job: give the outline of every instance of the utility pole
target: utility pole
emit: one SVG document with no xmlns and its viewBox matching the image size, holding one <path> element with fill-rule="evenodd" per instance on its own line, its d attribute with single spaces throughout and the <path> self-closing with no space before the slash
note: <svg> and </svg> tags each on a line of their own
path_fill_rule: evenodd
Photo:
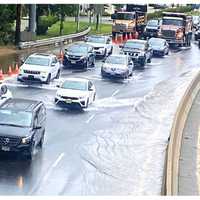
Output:
<svg viewBox="0 0 200 200">
<path fill-rule="evenodd" d="M 33 4 L 29 5 L 29 31 L 31 34 L 31 39 L 33 39 L 36 33 L 36 4 Z"/>
<path fill-rule="evenodd" d="M 79 26 L 80 12 L 80 4 L 78 4 L 77 7 L 77 19 L 76 23 L 77 21 L 76 32 L 79 32 Z"/>
<path fill-rule="evenodd" d="M 15 38 L 15 45 L 18 46 L 20 41 L 20 37 L 21 27 L 21 4 L 17 4 L 16 7 L 16 23 Z"/>
</svg>

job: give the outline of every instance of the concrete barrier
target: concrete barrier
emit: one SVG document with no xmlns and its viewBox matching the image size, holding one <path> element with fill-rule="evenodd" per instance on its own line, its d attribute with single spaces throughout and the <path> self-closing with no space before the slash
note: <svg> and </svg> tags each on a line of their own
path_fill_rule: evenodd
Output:
<svg viewBox="0 0 200 200">
<path fill-rule="evenodd" d="M 64 43 L 67 41 L 72 41 L 70 40 L 85 36 L 86 35 L 90 32 L 91 28 L 92 27 L 90 27 L 85 30 L 81 32 L 67 35 L 56 37 L 50 38 L 39 40 L 32 41 L 26 42 L 21 42 L 19 43 L 19 47 L 20 49 L 33 48 L 41 46 L 45 46 L 54 44 L 61 43 L 61 42 Z"/>
<path fill-rule="evenodd" d="M 193 80 L 185 92 L 183 97 L 178 107 L 173 123 L 171 131 L 170 137 L 167 154 L 166 163 L 165 184 L 165 189 L 164 194 L 167 195 L 178 195 L 178 187 L 179 165 L 179 161 L 181 149 L 181 147 L 183 132 L 187 118 L 189 112 L 194 100 L 200 89 L 200 71 L 195 78 Z"/>
</svg>

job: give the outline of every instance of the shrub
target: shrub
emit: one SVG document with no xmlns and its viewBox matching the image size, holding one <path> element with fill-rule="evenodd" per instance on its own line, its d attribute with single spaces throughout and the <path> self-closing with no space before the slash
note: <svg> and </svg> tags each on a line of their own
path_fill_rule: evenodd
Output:
<svg viewBox="0 0 200 200">
<path fill-rule="evenodd" d="M 50 16 L 43 16 L 39 17 L 38 23 L 37 26 L 37 34 L 40 35 L 46 34 L 49 27 L 50 27 L 58 21 L 58 17 L 56 16 L 48 15 Z"/>
</svg>

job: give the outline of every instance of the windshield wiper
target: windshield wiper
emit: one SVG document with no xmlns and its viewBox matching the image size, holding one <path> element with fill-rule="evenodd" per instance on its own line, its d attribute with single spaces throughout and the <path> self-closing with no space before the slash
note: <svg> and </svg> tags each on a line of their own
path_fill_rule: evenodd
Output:
<svg viewBox="0 0 200 200">
<path fill-rule="evenodd" d="M 14 124 L 0 123 L 0 125 L 10 126 L 17 127 L 23 127 L 23 128 L 28 126 L 18 125 Z"/>
</svg>

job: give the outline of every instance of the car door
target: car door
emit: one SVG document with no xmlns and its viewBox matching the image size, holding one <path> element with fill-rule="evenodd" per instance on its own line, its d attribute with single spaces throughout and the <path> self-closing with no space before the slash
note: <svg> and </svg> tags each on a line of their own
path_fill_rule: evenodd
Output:
<svg viewBox="0 0 200 200">
<path fill-rule="evenodd" d="M 93 47 L 89 47 L 88 50 L 89 64 L 91 65 L 93 63 L 94 59 L 94 52 Z"/>
<path fill-rule="evenodd" d="M 34 131 L 33 140 L 36 146 L 38 143 L 39 143 L 41 135 L 40 132 L 41 131 L 39 127 L 38 129 L 39 125 L 39 109 L 37 108 L 38 109 L 34 112 L 33 123 L 33 129 Z"/>
<path fill-rule="evenodd" d="M 147 61 L 150 57 L 151 59 L 151 48 L 147 42 L 145 46 L 146 56 Z"/>
</svg>

